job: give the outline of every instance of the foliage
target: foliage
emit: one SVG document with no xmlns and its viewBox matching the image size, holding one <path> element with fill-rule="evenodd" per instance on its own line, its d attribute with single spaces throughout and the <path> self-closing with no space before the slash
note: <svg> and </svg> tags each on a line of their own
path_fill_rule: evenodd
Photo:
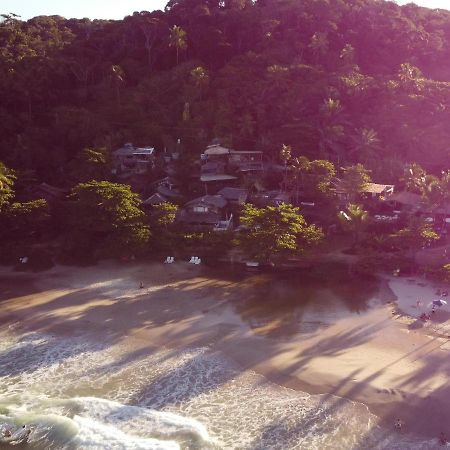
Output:
<svg viewBox="0 0 450 450">
<path fill-rule="evenodd" d="M 367 276 L 371 276 L 375 273 L 384 272 L 391 273 L 398 273 L 410 275 L 415 273 L 417 269 L 417 266 L 411 257 L 400 255 L 392 255 L 384 253 L 374 252 L 372 253 L 367 253 L 359 258 L 358 262 L 354 265 L 353 270 L 356 274 Z"/>
<path fill-rule="evenodd" d="M 186 33 L 184 29 L 179 26 L 175 25 L 171 28 L 170 37 L 170 43 L 169 45 L 176 48 L 176 52 L 177 64 L 178 66 L 179 55 L 179 51 L 181 50 L 185 50 L 187 47 Z"/>
<path fill-rule="evenodd" d="M 16 177 L 15 173 L 0 162 L 0 253 L 4 252 L 6 255 L 5 261 L 8 260 L 8 255 L 15 255 L 16 250 L 23 245 L 28 246 L 35 243 L 42 234 L 44 234 L 49 223 L 49 212 L 47 202 L 43 199 L 39 199 L 26 202 L 20 202 L 12 201 L 15 195 L 14 188 Z"/>
<path fill-rule="evenodd" d="M 282 204 L 276 207 L 257 208 L 250 204 L 245 204 L 240 220 L 244 228 L 238 238 L 239 244 L 248 257 L 263 262 L 273 261 L 301 254 L 306 248 L 319 242 L 323 237 L 322 231 L 313 225 L 308 225 L 301 214 L 299 209 L 288 204 Z"/>
<path fill-rule="evenodd" d="M 419 163 L 430 173 L 440 173 L 448 159 L 450 105 L 449 34 L 450 16 L 445 10 L 432 10 L 372 0 L 342 1 L 309 0 L 297 1 L 267 0 L 261 1 L 175 0 L 164 11 L 136 12 L 118 21 L 75 19 L 40 16 L 24 22 L 12 14 L 5 14 L 0 24 L 0 128 L 1 132 L 0 159 L 17 170 L 35 169 L 40 181 L 65 184 L 65 169 L 83 148 L 107 147 L 109 151 L 128 141 L 153 145 L 162 151 L 166 135 L 191 141 L 199 146 L 215 137 L 222 137 L 238 149 L 261 148 L 269 159 L 275 160 L 282 145 L 291 146 L 293 158 L 295 146 L 301 141 L 305 156 L 311 159 L 330 159 L 337 165 L 363 163 L 375 173 L 376 164 L 389 158 L 406 163 Z M 182 121 L 185 104 L 189 104 L 189 117 Z"/>
<path fill-rule="evenodd" d="M 89 181 L 110 179 L 109 154 L 125 142 L 155 146 L 159 155 L 166 149 L 173 151 L 179 138 L 185 147 L 173 169 L 183 195 L 191 195 L 201 186 L 192 180 L 199 152 L 215 137 L 238 150 L 263 150 L 265 161 L 274 165 L 281 159 L 285 170 L 266 174 L 275 188 L 283 175 L 285 187 L 322 202 L 330 194 L 335 168 L 344 165 L 341 185 L 353 203 L 370 179 L 397 184 L 399 172 L 408 167 L 404 182 L 409 191 L 420 193 L 430 210 L 437 213 L 449 200 L 448 143 L 450 139 L 450 68 L 450 13 L 374 0 L 293 0 L 171 0 L 164 11 L 140 11 L 117 21 L 38 16 L 25 22 L 13 14 L 4 14 L 0 23 L 0 161 L 0 219 L 38 235 L 42 220 L 34 233 L 34 218 L 46 210 L 23 194 L 42 182 L 69 189 L 77 182 L 92 186 L 74 191 L 66 225 L 70 253 L 122 254 L 144 247 L 149 234 L 137 197 L 110 184 L 93 186 Z M 431 233 L 408 226 L 389 241 L 404 249 L 414 244 L 414 236 L 419 236 L 420 245 L 431 240 Z M 274 246 L 274 254 L 294 251 L 293 237 Z M 118 209 L 108 208 L 102 200 L 109 196 L 107 186 L 124 197 L 110 200 Z M 14 177 L 32 173 L 34 180 L 19 179 L 14 199 Z"/>
<path fill-rule="evenodd" d="M 169 202 L 162 202 L 164 203 L 157 204 L 152 207 L 151 220 L 153 225 L 161 229 L 166 229 L 173 225 L 175 221 L 178 210 L 178 206 Z"/>
<path fill-rule="evenodd" d="M 29 236 L 44 232 L 48 224 L 50 216 L 47 202 L 43 199 L 40 199 L 22 203 L 18 202 L 13 202 L 3 216 L 2 230 L 6 230 L 8 238 L 12 240 L 22 240 Z M 4 237 L 4 233 L 0 231 L 0 235 Z"/>
<path fill-rule="evenodd" d="M 356 204 L 348 204 L 345 210 L 338 213 L 338 218 L 341 224 L 344 229 L 350 231 L 353 235 L 355 244 L 359 239 L 360 233 L 364 230 L 368 223 L 369 215 L 367 211 L 363 209 L 362 205 Z"/>
<path fill-rule="evenodd" d="M 8 168 L 0 161 L 0 211 L 5 207 L 13 197 L 14 193 L 13 188 L 16 177 L 14 171 Z"/>
<path fill-rule="evenodd" d="M 297 193 L 300 189 L 306 197 L 314 199 L 323 199 L 331 195 L 332 191 L 331 183 L 336 173 L 335 168 L 332 162 L 325 160 L 310 160 L 304 156 L 293 158 L 289 167 L 289 171 L 290 177 L 287 181 Z"/>
<path fill-rule="evenodd" d="M 232 241 L 232 233 L 225 231 L 201 231 L 203 232 L 191 233 L 184 233 L 182 239 L 182 247 L 187 257 L 194 255 L 195 256 L 199 256 L 203 258 L 207 258 L 207 262 L 216 261 L 227 254 L 230 249 L 230 244 Z"/>
<path fill-rule="evenodd" d="M 72 189 L 71 201 L 68 207 L 68 223 L 72 232 L 71 238 L 67 244 L 69 250 L 77 248 L 91 256 L 96 250 L 100 256 L 121 256 L 134 254 L 143 251 L 150 236 L 149 228 L 145 223 L 145 215 L 140 208 L 141 201 L 138 195 L 132 192 L 129 186 L 105 181 L 93 181 L 86 183 L 80 183 Z"/>
<path fill-rule="evenodd" d="M 108 161 L 109 157 L 105 148 L 94 149 L 92 148 L 86 148 L 81 151 L 69 165 L 70 176 L 74 183 L 75 184 L 92 180 L 107 180 L 110 173 Z"/>
<path fill-rule="evenodd" d="M 371 179 L 369 175 L 369 171 L 361 164 L 359 163 L 352 166 L 343 167 L 341 180 L 339 186 L 344 192 L 348 194 L 351 200 L 354 200 L 357 194 L 363 192 L 367 184 L 371 182 Z"/>
<path fill-rule="evenodd" d="M 434 265 L 426 267 L 425 268 L 425 272 L 427 276 L 428 277 L 433 280 L 438 282 L 445 283 L 450 283 L 450 264 L 446 264 L 442 265 Z"/>
<path fill-rule="evenodd" d="M 400 230 L 392 235 L 391 238 L 393 245 L 402 250 L 408 250 L 412 255 L 421 248 L 439 239 L 439 234 L 435 232 L 429 224 L 425 223 L 419 219 L 413 219 L 406 228 Z"/>
<path fill-rule="evenodd" d="M 152 250 L 159 252 L 168 252 L 173 253 L 178 250 L 182 239 L 181 232 L 177 229 L 175 221 L 179 207 L 171 202 L 166 202 L 154 205 L 153 204 L 149 219 L 152 236 L 150 242 Z"/>
</svg>

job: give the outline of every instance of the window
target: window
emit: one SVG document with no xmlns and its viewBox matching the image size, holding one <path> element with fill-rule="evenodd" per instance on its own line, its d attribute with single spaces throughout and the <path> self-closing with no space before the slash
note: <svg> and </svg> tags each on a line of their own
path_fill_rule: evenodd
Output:
<svg viewBox="0 0 450 450">
<path fill-rule="evenodd" d="M 208 207 L 206 206 L 194 206 L 193 211 L 199 213 L 207 213 L 208 211 Z"/>
</svg>

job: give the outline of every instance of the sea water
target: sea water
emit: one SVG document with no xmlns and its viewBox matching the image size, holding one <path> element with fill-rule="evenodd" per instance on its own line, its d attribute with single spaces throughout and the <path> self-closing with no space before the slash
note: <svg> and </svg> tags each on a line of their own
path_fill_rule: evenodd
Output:
<svg viewBox="0 0 450 450">
<path fill-rule="evenodd" d="M 223 355 L 205 347 L 179 351 L 149 348 L 131 349 L 121 342 L 100 343 L 98 338 L 83 336 L 67 338 L 35 333 L 17 333 L 13 330 L 0 334 L 0 427 L 20 427 L 25 424 L 33 429 L 27 444 L 19 444 L 17 448 L 44 449 L 81 449 L 86 450 L 109 449 L 330 449 L 439 449 L 437 443 L 383 430 L 365 405 L 330 395 L 311 395 L 279 386 L 252 372 L 242 371 Z M 4 442 L 0 448 L 15 448 Z"/>
</svg>

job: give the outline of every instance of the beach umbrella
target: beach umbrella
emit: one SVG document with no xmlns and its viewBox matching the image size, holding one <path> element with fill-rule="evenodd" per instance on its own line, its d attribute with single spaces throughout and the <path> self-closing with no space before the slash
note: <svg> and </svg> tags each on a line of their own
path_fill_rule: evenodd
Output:
<svg viewBox="0 0 450 450">
<path fill-rule="evenodd" d="M 443 304 L 447 304 L 447 302 L 445 300 L 439 299 L 437 300 L 433 300 L 432 304 L 435 306 L 439 306 L 440 308 Z"/>
</svg>

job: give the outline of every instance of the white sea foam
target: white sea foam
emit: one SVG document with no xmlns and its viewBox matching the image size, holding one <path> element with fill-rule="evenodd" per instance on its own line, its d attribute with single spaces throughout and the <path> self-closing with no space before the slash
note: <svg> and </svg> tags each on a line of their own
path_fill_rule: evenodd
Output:
<svg viewBox="0 0 450 450">
<path fill-rule="evenodd" d="M 23 335 L 17 338 L 10 334 L 2 334 L 0 338 L 0 421 L 17 426 L 32 423 L 37 427 L 30 437 L 33 449 L 136 449 L 173 448 L 192 449 L 215 448 L 238 449 L 368 449 L 417 450 L 438 448 L 435 443 L 418 440 L 412 436 L 395 434 L 382 429 L 377 425 L 378 419 L 362 404 L 330 395 L 310 395 L 278 386 L 254 373 L 241 371 L 221 355 L 204 348 L 175 352 L 165 349 L 154 350 L 145 348 L 131 352 L 124 345 L 92 343 L 85 338 L 64 339 L 36 334 Z"/>
<path fill-rule="evenodd" d="M 75 416 L 74 421 L 80 428 L 79 433 L 71 440 L 66 444 L 65 448 L 71 448 L 89 450 L 101 450 L 105 449 L 118 450 L 176 450 L 181 447 L 175 442 L 171 441 L 162 441 L 150 438 L 141 438 L 126 434 L 113 426 L 104 424 L 91 419 Z"/>
</svg>

